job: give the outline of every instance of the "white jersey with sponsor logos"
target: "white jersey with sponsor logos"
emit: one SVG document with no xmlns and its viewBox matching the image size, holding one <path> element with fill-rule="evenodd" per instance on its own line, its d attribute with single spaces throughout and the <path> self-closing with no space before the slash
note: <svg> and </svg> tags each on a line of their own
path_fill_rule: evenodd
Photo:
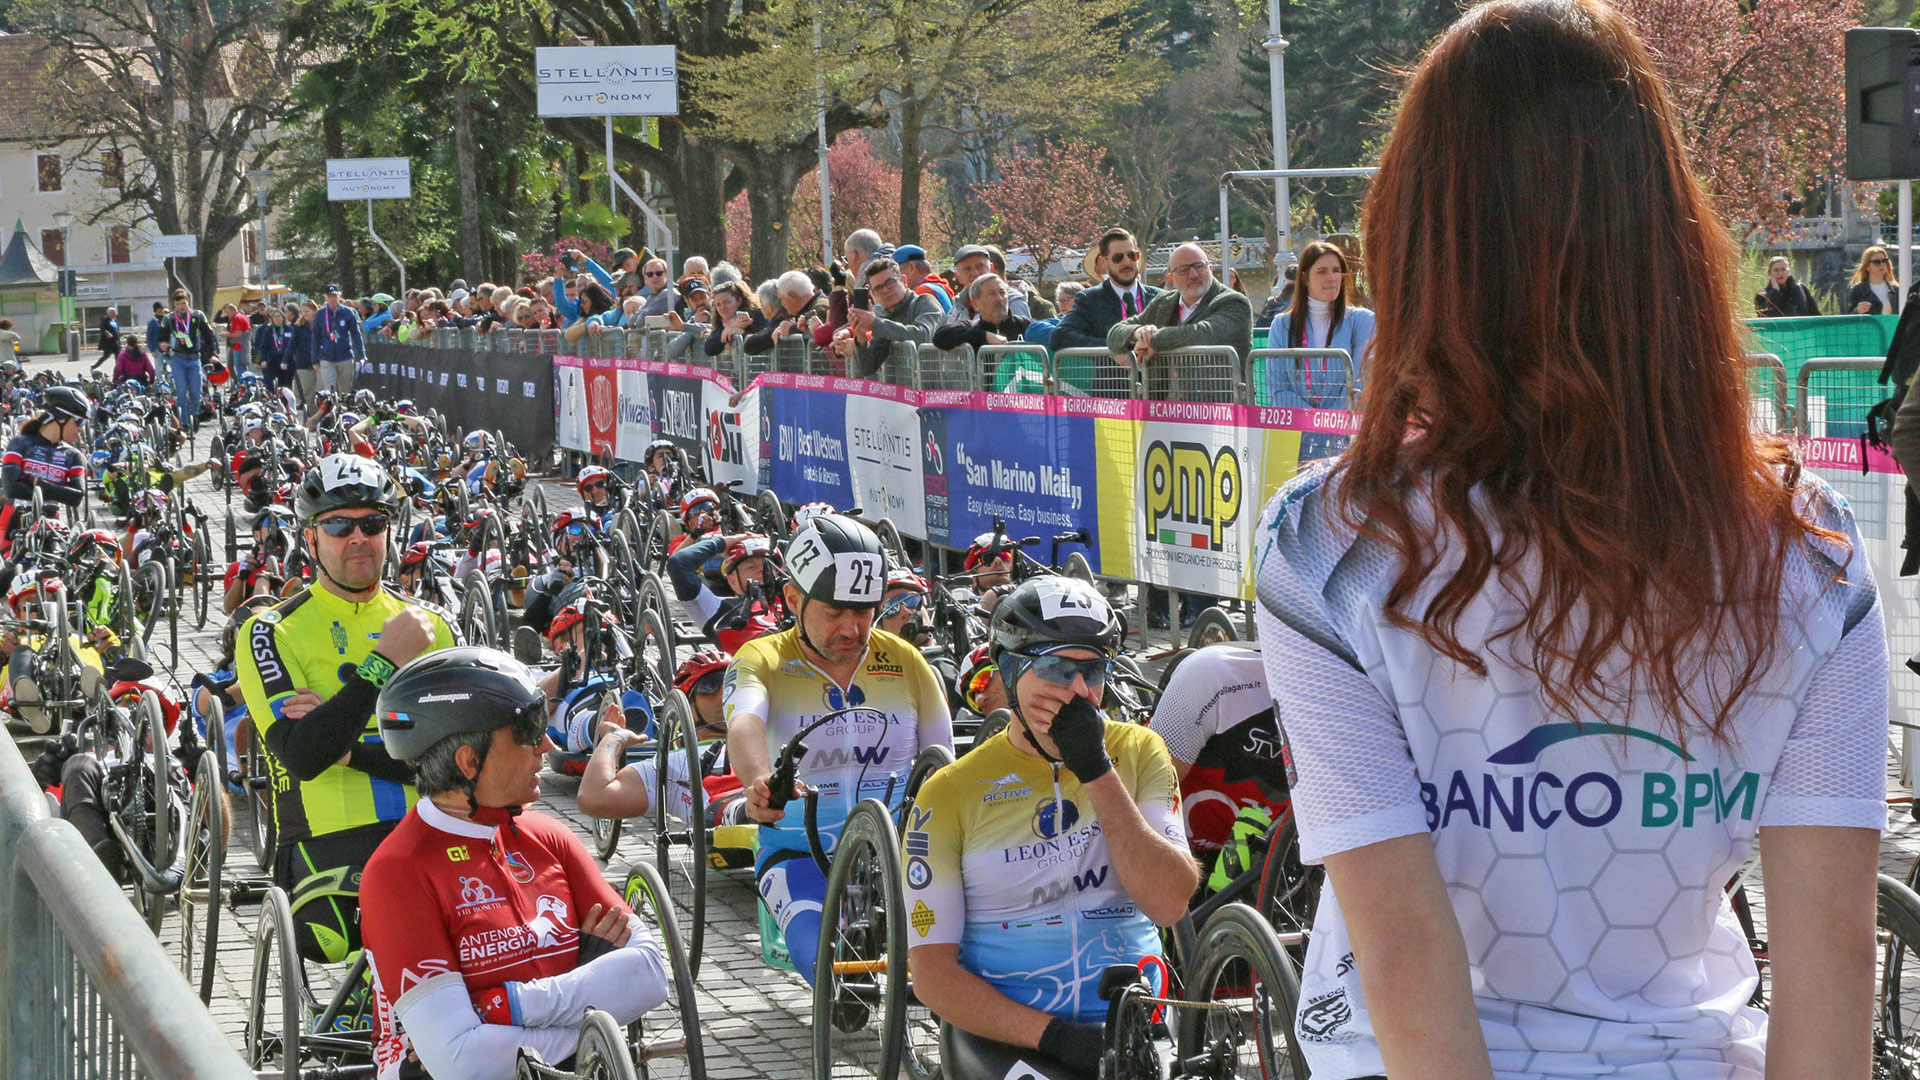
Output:
<svg viewBox="0 0 1920 1080">
<path fill-rule="evenodd" d="M 1428 832 L 1468 949 L 1473 989 L 1496 1076 L 1614 1076 L 1690 1079 L 1762 1077 L 1767 1016 L 1747 1004 L 1757 983 L 1753 955 L 1726 902 L 1725 887 L 1753 850 L 1756 827 L 1798 825 L 1885 828 L 1884 758 L 1889 669 L 1881 609 L 1849 505 L 1824 487 L 1810 496 L 1821 523 L 1851 539 L 1853 552 L 1814 544 L 1790 558 L 1782 590 L 1779 654 L 1733 717 L 1729 739 L 1676 738 L 1653 706 L 1637 700 L 1621 715 L 1562 722 L 1545 714 L 1534 679 L 1495 646 L 1478 649 L 1490 673 L 1482 679 L 1440 656 L 1416 634 L 1389 624 L 1382 607 L 1399 564 L 1384 544 L 1359 538 L 1328 505 L 1339 473 L 1324 465 L 1293 480 L 1266 507 L 1255 552 L 1261 636 L 1269 681 L 1298 775 L 1292 792 L 1305 862 L 1400 836 Z M 1316 1077 L 1331 1080 L 1384 1073 L 1338 903 L 1329 888 L 1321 894 L 1295 1029 Z M 1491 583 L 1458 622 L 1461 638 L 1472 648 L 1518 618 L 1521 603 Z M 1458 563 L 1444 555 L 1433 582 Z"/>
</svg>

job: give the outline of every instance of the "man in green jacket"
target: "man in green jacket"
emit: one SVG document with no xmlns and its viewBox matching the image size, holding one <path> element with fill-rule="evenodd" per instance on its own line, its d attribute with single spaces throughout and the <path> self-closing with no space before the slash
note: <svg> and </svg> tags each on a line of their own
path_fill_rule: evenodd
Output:
<svg viewBox="0 0 1920 1080">
<path fill-rule="evenodd" d="M 1243 361 L 1251 350 L 1251 305 L 1245 296 L 1214 280 L 1207 254 L 1196 244 L 1183 244 L 1175 249 L 1169 261 L 1169 288 L 1154 296 L 1140 313 L 1115 324 L 1107 333 L 1107 345 L 1122 365 L 1138 366 L 1145 374 L 1149 398 L 1232 401 L 1234 378 L 1220 381 L 1209 377 L 1195 385 L 1182 386 L 1182 374 L 1163 361 L 1154 363 L 1155 355 L 1194 346 L 1224 345 L 1234 348 Z M 1185 382 L 1194 385 L 1197 381 L 1189 374 Z"/>
</svg>

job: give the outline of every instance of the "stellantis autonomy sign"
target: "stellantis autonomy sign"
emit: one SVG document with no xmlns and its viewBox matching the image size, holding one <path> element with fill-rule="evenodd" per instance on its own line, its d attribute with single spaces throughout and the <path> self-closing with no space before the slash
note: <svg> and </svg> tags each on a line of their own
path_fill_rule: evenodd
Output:
<svg viewBox="0 0 1920 1080">
<path fill-rule="evenodd" d="M 672 46 L 580 46 L 536 48 L 537 114 L 543 117 L 678 115 L 676 49 Z"/>
</svg>

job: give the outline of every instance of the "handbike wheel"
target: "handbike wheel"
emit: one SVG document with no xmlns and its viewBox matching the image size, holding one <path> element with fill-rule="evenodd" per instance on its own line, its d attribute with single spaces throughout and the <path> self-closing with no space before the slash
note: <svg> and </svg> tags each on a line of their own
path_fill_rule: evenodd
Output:
<svg viewBox="0 0 1920 1080">
<path fill-rule="evenodd" d="M 603 861 L 609 861 L 617 849 L 623 830 L 622 818 L 594 818 L 592 824 L 592 832 L 596 854 Z"/>
<path fill-rule="evenodd" d="M 1190 629 L 1187 644 L 1188 648 L 1197 649 L 1210 645 L 1238 640 L 1239 632 L 1228 612 L 1217 604 L 1200 611 Z"/>
<path fill-rule="evenodd" d="M 610 1015 L 598 1009 L 588 1008 L 582 1025 L 571 1074 L 583 1080 L 638 1080 L 638 1075 L 624 1035 Z M 556 1069 L 550 1075 L 561 1075 Z"/>
<path fill-rule="evenodd" d="M 214 576 L 209 545 L 203 530 L 196 532 L 193 543 L 195 566 L 194 577 L 195 605 L 195 629 L 204 629 L 206 625 Z"/>
<path fill-rule="evenodd" d="M 187 857 L 179 899 L 180 965 L 190 984 L 196 986 L 203 1005 L 211 1001 L 221 911 L 223 866 L 227 831 L 225 783 L 217 756 L 210 752 L 200 758 L 185 834 Z"/>
<path fill-rule="evenodd" d="M 902 1064 L 908 990 L 906 967 L 906 918 L 901 880 L 901 851 L 889 809 L 876 798 L 861 801 L 845 820 L 826 883 L 815 972 L 812 1034 L 815 1080 L 835 1078 L 894 1080 Z"/>
<path fill-rule="evenodd" d="M 761 492 L 756 498 L 755 504 L 770 537 L 777 542 L 784 542 L 788 537 L 788 517 L 776 492 L 769 489 Z"/>
<path fill-rule="evenodd" d="M 656 726 L 657 755 L 653 796 L 655 862 L 659 877 L 666 884 L 677 911 L 685 914 L 688 968 L 697 977 L 703 949 L 706 899 L 707 854 L 706 801 L 700 748 L 689 702 L 681 691 L 673 689 L 665 697 Z"/>
<path fill-rule="evenodd" d="M 641 623 L 645 647 L 645 653 L 654 665 L 648 674 L 657 679 L 662 690 L 673 687 L 673 676 L 676 669 L 675 658 L 675 643 L 670 622 L 661 612 L 643 607 Z"/>
<path fill-rule="evenodd" d="M 1210 918 L 1200 937 L 1197 962 L 1189 972 L 1186 1000 L 1213 1007 L 1181 1011 L 1180 1036 L 1183 1059 L 1210 1051 L 1215 1061 L 1232 1062 L 1231 1076 L 1269 1080 L 1307 1077 L 1307 1065 L 1291 1033 L 1299 998 L 1298 980 L 1278 938 L 1253 908 L 1231 902 Z"/>
<path fill-rule="evenodd" d="M 302 1032 L 302 972 L 295 948 L 290 903 L 286 893 L 277 886 L 270 886 L 265 895 L 255 940 L 244 1048 L 248 1064 L 259 1074 L 279 1074 L 286 1080 L 300 1080 L 300 1040 Z"/>
<path fill-rule="evenodd" d="M 704 1047 L 698 1013 L 693 964 L 698 958 L 690 954 L 679 915 L 667 898 L 667 887 L 652 868 L 643 863 L 632 867 L 621 891 L 628 906 L 658 927 L 672 976 L 671 991 L 667 1001 L 629 1027 L 629 1040 L 639 1061 L 640 1071 L 650 1080 L 705 1080 Z"/>
<path fill-rule="evenodd" d="M 468 645 L 496 646 L 495 626 L 490 584 L 483 570 L 477 568 L 468 572 L 464 585 L 460 623 Z"/>
<path fill-rule="evenodd" d="M 1077 551 L 1069 554 L 1067 558 L 1063 563 L 1062 572 L 1065 576 L 1077 579 L 1089 584 L 1095 584 L 1094 577 L 1089 560 L 1083 552 Z"/>
<path fill-rule="evenodd" d="M 172 865 L 175 832 L 180 823 L 174 819 L 174 801 L 170 781 L 171 754 L 158 697 L 152 690 L 141 691 L 138 707 L 146 737 L 142 748 L 148 759 L 143 775 L 149 786 L 146 797 L 150 802 L 146 849 L 143 855 L 156 872 L 164 875 Z M 158 936 L 170 897 L 146 891 L 137 881 L 134 886 L 137 894 L 144 897 L 143 910 L 150 929 Z"/>
<path fill-rule="evenodd" d="M 1324 875 L 1321 867 L 1301 863 L 1298 830 L 1290 812 L 1278 821 L 1270 837 L 1267 856 L 1263 866 L 1257 910 L 1267 919 L 1297 962 L 1303 960 L 1306 947 L 1306 935 L 1310 932 Z"/>
<path fill-rule="evenodd" d="M 259 732 L 249 719 L 247 723 L 248 744 L 245 784 L 253 814 L 253 830 L 250 849 L 260 870 L 270 873 L 277 842 L 277 830 L 273 807 L 274 797 L 273 781 Z"/>
</svg>

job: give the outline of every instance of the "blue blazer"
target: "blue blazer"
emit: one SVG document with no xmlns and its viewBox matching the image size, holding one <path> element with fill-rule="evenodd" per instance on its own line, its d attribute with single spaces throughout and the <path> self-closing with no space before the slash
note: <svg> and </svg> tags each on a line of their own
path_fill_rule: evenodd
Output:
<svg viewBox="0 0 1920 1080">
<path fill-rule="evenodd" d="M 1266 397 L 1262 404 L 1323 408 L 1342 407 L 1346 399 L 1345 374 L 1336 368 L 1328 369 L 1326 360 L 1314 359 L 1300 362 L 1269 360 L 1266 373 Z M 1370 309 L 1349 306 L 1324 347 L 1316 343 L 1312 346 L 1347 350 L 1354 363 L 1353 397 L 1355 401 L 1364 382 L 1365 365 L 1375 326 L 1375 315 Z M 1270 324 L 1267 348 L 1289 348 L 1290 313 L 1282 311 Z M 1311 364 L 1311 372 L 1302 372 L 1300 363 Z"/>
<path fill-rule="evenodd" d="M 343 302 L 338 308 L 331 311 L 324 303 L 315 314 L 312 324 L 311 355 L 313 362 L 340 362 L 364 359 L 366 356 L 358 314 Z"/>
</svg>

